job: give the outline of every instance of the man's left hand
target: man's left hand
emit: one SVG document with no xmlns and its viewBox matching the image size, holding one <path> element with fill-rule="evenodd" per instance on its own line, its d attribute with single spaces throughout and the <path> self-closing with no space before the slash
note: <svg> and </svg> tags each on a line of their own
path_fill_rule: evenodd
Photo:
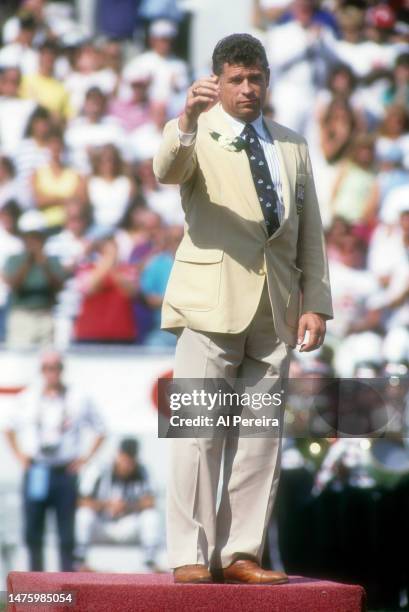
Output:
<svg viewBox="0 0 409 612">
<path fill-rule="evenodd" d="M 302 315 L 299 320 L 297 339 L 297 344 L 301 345 L 299 350 L 302 352 L 307 352 L 312 351 L 320 347 L 324 341 L 326 329 L 326 317 L 320 314 L 311 312 L 307 312 Z M 307 342 L 303 343 L 305 335 L 308 330 L 310 336 L 307 338 Z"/>
</svg>

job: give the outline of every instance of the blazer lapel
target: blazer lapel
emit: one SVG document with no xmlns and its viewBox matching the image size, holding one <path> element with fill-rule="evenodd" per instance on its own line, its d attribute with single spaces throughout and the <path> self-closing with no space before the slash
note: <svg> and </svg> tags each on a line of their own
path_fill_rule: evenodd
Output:
<svg viewBox="0 0 409 612">
<path fill-rule="evenodd" d="M 241 190 L 252 213 L 252 217 L 259 223 L 266 236 L 268 236 L 267 228 L 265 224 L 264 217 L 258 199 L 246 151 L 242 150 L 239 152 L 233 152 L 225 151 L 225 155 L 223 155 L 223 159 L 229 163 L 233 171 L 235 178 L 240 185 Z M 234 138 L 236 135 L 220 108 L 220 103 L 208 112 L 207 118 L 210 128 L 228 138 Z"/>
</svg>

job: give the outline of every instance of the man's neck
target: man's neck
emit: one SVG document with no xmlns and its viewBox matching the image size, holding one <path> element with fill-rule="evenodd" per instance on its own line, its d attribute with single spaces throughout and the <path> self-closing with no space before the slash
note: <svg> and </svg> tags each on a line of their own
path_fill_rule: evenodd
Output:
<svg viewBox="0 0 409 612">
<path fill-rule="evenodd" d="M 57 397 L 64 394 L 64 388 L 65 390 L 63 383 L 59 383 L 55 385 L 45 385 L 43 389 L 43 395 L 49 397 Z"/>
</svg>

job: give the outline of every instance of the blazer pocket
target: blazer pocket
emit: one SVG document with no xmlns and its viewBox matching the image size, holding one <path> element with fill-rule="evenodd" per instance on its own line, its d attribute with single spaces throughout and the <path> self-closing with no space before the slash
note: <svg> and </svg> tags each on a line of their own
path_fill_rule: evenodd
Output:
<svg viewBox="0 0 409 612">
<path fill-rule="evenodd" d="M 219 304 L 222 264 L 224 253 L 221 249 L 182 249 L 175 254 L 175 260 L 168 286 L 166 298 L 171 305 L 184 310 L 207 311 L 214 309 Z"/>
<path fill-rule="evenodd" d="M 290 327 L 297 328 L 300 314 L 300 303 L 301 295 L 300 282 L 302 270 L 294 266 L 291 270 L 291 283 L 290 292 L 288 297 L 286 310 L 285 317 L 286 322 Z"/>
<path fill-rule="evenodd" d="M 224 251 L 220 249 L 198 249 L 179 248 L 176 252 L 175 256 L 175 260 L 180 261 L 194 263 L 217 263 L 222 261 Z"/>
</svg>

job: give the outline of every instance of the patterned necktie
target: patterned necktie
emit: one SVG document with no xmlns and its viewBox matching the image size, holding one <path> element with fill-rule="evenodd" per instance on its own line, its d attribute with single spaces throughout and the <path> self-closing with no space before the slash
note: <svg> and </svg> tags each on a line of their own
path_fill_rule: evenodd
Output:
<svg viewBox="0 0 409 612">
<path fill-rule="evenodd" d="M 245 149 L 249 159 L 250 167 L 255 187 L 260 205 L 263 213 L 269 237 L 273 234 L 280 224 L 278 213 L 278 199 L 261 143 L 259 141 L 256 131 L 252 125 L 247 123 L 240 136 L 245 139 L 247 145 Z"/>
</svg>

